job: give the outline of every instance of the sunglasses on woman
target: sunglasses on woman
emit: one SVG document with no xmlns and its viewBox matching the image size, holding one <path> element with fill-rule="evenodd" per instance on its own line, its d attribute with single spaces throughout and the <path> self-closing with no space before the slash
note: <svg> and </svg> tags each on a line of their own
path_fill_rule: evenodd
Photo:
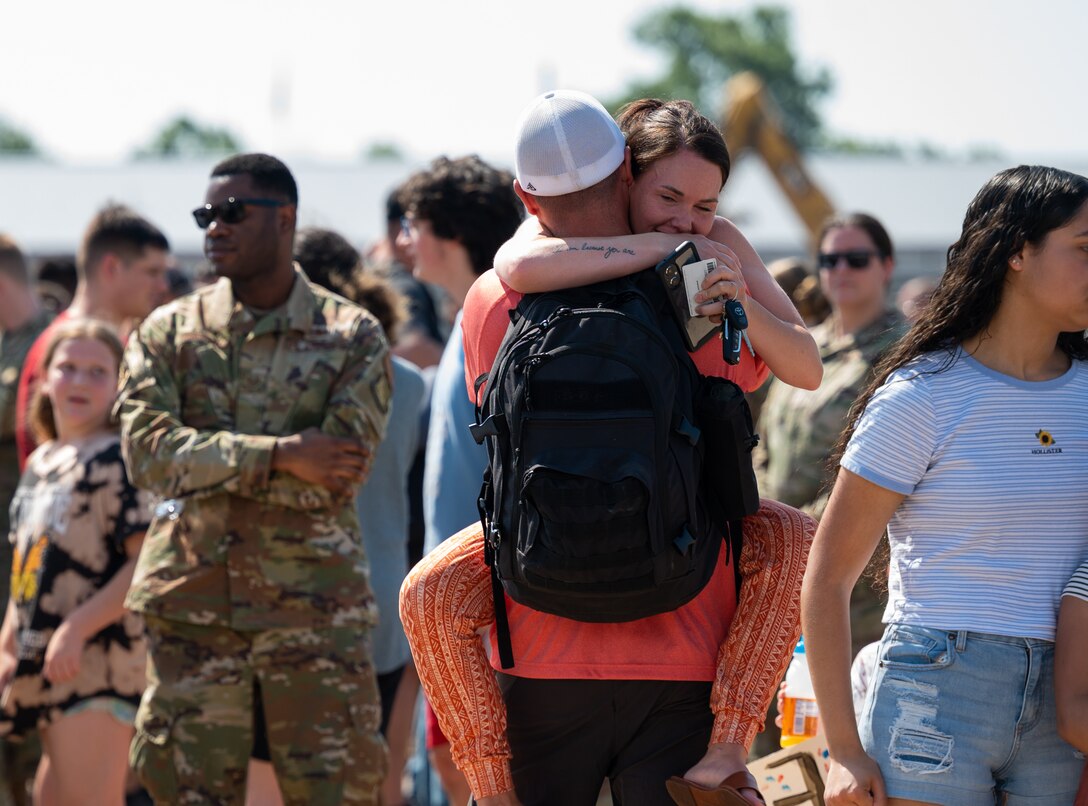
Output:
<svg viewBox="0 0 1088 806">
<path fill-rule="evenodd" d="M 818 253 L 818 266 L 822 269 L 831 269 L 838 265 L 840 260 L 845 260 L 847 265 L 850 269 L 859 270 L 867 267 L 873 257 L 880 253 L 869 250 L 852 250 L 845 252 Z"/>
<path fill-rule="evenodd" d="M 201 229 L 206 229 L 217 218 L 225 224 L 236 224 L 245 219 L 247 206 L 273 207 L 286 206 L 289 202 L 263 198 L 241 198 L 229 197 L 228 199 L 215 205 L 208 203 L 193 210 L 192 214 L 197 225 Z"/>
</svg>

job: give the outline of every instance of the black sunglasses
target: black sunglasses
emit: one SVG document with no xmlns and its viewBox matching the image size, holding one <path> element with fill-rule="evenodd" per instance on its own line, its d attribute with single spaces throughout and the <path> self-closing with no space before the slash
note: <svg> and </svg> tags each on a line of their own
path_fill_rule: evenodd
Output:
<svg viewBox="0 0 1088 806">
<path fill-rule="evenodd" d="M 241 198 L 229 197 L 228 199 L 215 205 L 209 203 L 197 208 L 192 211 L 193 218 L 200 229 L 205 229 L 217 218 L 226 224 L 235 224 L 241 222 L 246 217 L 246 207 L 249 205 L 265 207 L 273 207 L 286 206 L 289 202 L 263 198 Z"/>
<path fill-rule="evenodd" d="M 822 269 L 831 269 L 838 265 L 840 259 L 845 259 L 848 267 L 852 269 L 859 270 L 868 266 L 872 258 L 880 253 L 869 250 L 853 250 L 845 252 L 818 253 L 818 266 Z"/>
</svg>

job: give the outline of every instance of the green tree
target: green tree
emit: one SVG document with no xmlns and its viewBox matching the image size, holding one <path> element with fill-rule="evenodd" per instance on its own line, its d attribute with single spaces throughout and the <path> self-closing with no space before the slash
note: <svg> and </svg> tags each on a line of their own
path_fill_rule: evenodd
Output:
<svg viewBox="0 0 1088 806">
<path fill-rule="evenodd" d="M 818 144 L 821 150 L 850 155 L 863 156 L 880 156 L 902 158 L 906 153 L 904 147 L 899 143 L 888 141 L 870 141 L 848 136 L 825 135 Z M 937 158 L 934 156 L 925 158 Z"/>
<path fill-rule="evenodd" d="M 156 134 L 148 145 L 137 150 L 134 155 L 135 159 L 158 158 L 193 157 L 236 153 L 242 150 L 240 140 L 227 129 L 202 124 L 186 116 L 182 115 L 169 122 Z"/>
<path fill-rule="evenodd" d="M 816 105 L 831 90 L 832 78 L 824 67 L 810 73 L 801 69 L 791 41 L 789 12 L 779 6 L 756 7 L 748 14 L 706 14 L 678 6 L 651 12 L 637 24 L 633 33 L 637 42 L 662 52 L 666 58 L 665 74 L 655 80 L 633 82 L 610 107 L 615 111 L 624 103 L 639 97 L 686 98 L 710 116 L 721 116 L 724 82 L 732 75 L 748 69 L 758 74 L 781 109 L 787 133 L 803 148 L 818 145 L 822 136 L 822 122 Z"/>
<path fill-rule="evenodd" d="M 387 141 L 376 141 L 369 144 L 363 151 L 363 159 L 372 162 L 404 162 L 404 155 L 399 145 L 393 142 Z"/>
<path fill-rule="evenodd" d="M 30 135 L 0 118 L 0 155 L 5 156 L 11 155 L 28 156 L 40 156 L 40 151 L 33 139 Z"/>
</svg>

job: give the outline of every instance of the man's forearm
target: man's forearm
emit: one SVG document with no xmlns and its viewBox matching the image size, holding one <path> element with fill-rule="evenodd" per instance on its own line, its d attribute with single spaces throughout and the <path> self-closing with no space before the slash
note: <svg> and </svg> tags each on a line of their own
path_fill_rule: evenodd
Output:
<svg viewBox="0 0 1088 806">
<path fill-rule="evenodd" d="M 274 472 L 275 437 L 237 434 L 224 431 L 199 431 L 181 426 L 153 429 L 153 422 L 163 423 L 168 417 L 155 417 L 145 426 L 140 420 L 125 421 L 124 453 L 129 474 L 134 484 L 164 498 L 201 497 L 230 494 L 292 509 L 305 511 L 327 508 L 333 505 L 335 499 L 327 489 L 303 481 L 289 474 Z"/>
</svg>

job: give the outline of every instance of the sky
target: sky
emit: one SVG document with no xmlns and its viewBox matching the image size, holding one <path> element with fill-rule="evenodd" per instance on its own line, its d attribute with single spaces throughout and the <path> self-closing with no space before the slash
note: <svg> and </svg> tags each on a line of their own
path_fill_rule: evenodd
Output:
<svg viewBox="0 0 1088 806">
<path fill-rule="evenodd" d="M 15 0 L 4 4 L 4 47 L 0 49 L 0 117 L 30 133 L 47 155 L 67 164 L 111 164 L 125 159 L 179 113 L 233 131 L 246 148 L 326 162 L 356 161 L 371 142 L 392 142 L 413 159 L 473 152 L 500 159 L 508 155 L 518 111 L 540 92 L 562 86 L 611 97 L 631 79 L 652 77 L 662 71 L 662 56 L 635 43 L 631 29 L 645 14 L 666 4 L 649 0 L 552 0 L 540 4 L 517 0 L 225 0 L 181 3 L 174 0 Z M 1077 156 L 1086 153 L 1085 51 L 1088 5 L 1081 0 L 911 0 L 789 0 L 795 48 L 804 69 L 828 68 L 835 89 L 819 108 L 829 129 L 836 134 L 913 145 L 925 142 L 957 154 L 982 145 L 1015 157 Z M 749 11 L 754 4 L 737 0 L 689 0 L 684 5 L 712 13 Z"/>
</svg>

